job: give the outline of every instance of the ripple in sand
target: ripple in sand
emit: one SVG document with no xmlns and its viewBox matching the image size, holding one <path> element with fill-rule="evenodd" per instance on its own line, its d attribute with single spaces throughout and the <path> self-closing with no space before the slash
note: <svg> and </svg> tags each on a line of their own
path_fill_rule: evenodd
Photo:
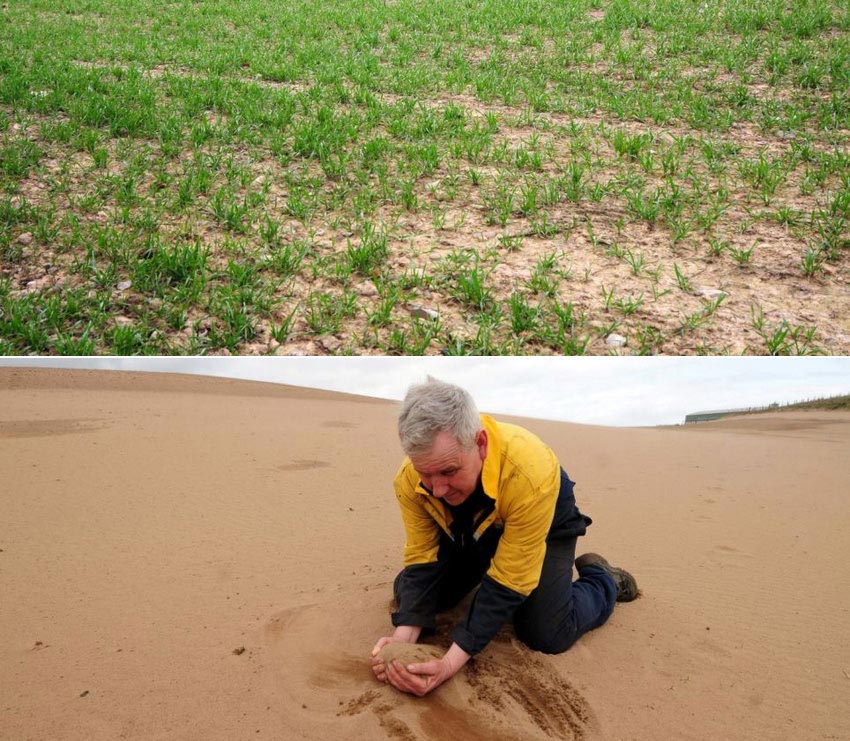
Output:
<svg viewBox="0 0 850 741">
<path fill-rule="evenodd" d="M 283 471 L 302 471 L 328 467 L 331 465 L 325 461 L 306 459 L 297 459 L 289 463 L 278 466 L 276 470 Z"/>
<path fill-rule="evenodd" d="M 93 419 L 48 419 L 46 420 L 28 420 L 0 421 L 0 437 L 17 438 L 40 437 L 90 432 L 99 430 L 105 426 L 104 421 Z"/>
</svg>

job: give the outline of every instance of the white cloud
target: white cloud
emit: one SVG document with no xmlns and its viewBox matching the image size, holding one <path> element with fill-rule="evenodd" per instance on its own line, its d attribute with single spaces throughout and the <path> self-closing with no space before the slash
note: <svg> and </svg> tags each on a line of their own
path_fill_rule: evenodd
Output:
<svg viewBox="0 0 850 741">
<path fill-rule="evenodd" d="M 290 357 L 282 358 L 0 358 L 0 365 L 21 365 L 196 373 L 301 385 L 399 400 L 409 385 L 424 379 L 428 373 L 471 390 L 482 411 L 605 425 L 645 425 L 681 423 L 687 413 L 714 409 L 758 406 L 850 392 L 850 358 L 598 358 L 529 357 L 469 358 L 332 358 Z"/>
</svg>

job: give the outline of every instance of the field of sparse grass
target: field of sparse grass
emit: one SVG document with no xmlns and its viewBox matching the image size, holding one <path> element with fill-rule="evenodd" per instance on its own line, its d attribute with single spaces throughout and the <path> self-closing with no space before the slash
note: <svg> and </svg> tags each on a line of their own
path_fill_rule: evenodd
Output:
<svg viewBox="0 0 850 741">
<path fill-rule="evenodd" d="M 828 0 L 341 0 L 331 3 L 261 0 L 18 0 L 0 5 L 0 353 L 371 353 L 398 354 L 652 353 L 847 354 L 850 350 L 850 5 Z"/>
<path fill-rule="evenodd" d="M 793 403 L 779 407 L 780 411 L 785 409 L 794 410 L 800 409 L 827 410 L 850 410 L 850 394 L 828 397 Z"/>
</svg>

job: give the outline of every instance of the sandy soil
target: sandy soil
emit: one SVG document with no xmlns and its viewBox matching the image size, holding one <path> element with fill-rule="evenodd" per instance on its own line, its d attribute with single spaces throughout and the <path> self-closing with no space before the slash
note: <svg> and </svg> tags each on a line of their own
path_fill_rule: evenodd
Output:
<svg viewBox="0 0 850 741">
<path fill-rule="evenodd" d="M 399 566 L 403 534 L 389 484 L 400 455 L 394 435 L 394 404 L 337 394 L 209 378 L 81 371 L 0 369 L 0 739 L 333 738 L 445 739 L 849 738 L 850 725 L 850 413 L 797 412 L 747 417 L 683 428 L 619 429 L 526 421 L 559 452 L 577 487 L 578 503 L 595 521 L 578 550 L 596 550 L 634 571 L 645 596 L 618 608 L 609 622 L 559 657 L 527 651 L 508 628 L 460 675 L 426 699 L 406 697 L 372 679 L 366 658 L 374 641 L 388 630 L 390 583 Z M 454 617 L 446 616 L 433 642 L 440 645 Z"/>
</svg>

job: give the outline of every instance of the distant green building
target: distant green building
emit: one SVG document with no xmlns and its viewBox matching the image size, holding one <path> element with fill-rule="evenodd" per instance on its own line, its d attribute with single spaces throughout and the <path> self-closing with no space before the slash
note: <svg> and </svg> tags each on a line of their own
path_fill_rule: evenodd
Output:
<svg viewBox="0 0 850 741">
<path fill-rule="evenodd" d="M 685 424 L 703 422 L 715 420 L 730 416 L 752 413 L 762 411 L 768 411 L 779 407 L 779 403 L 773 403 L 766 407 L 723 410 L 705 411 L 689 414 L 685 416 Z"/>
</svg>

